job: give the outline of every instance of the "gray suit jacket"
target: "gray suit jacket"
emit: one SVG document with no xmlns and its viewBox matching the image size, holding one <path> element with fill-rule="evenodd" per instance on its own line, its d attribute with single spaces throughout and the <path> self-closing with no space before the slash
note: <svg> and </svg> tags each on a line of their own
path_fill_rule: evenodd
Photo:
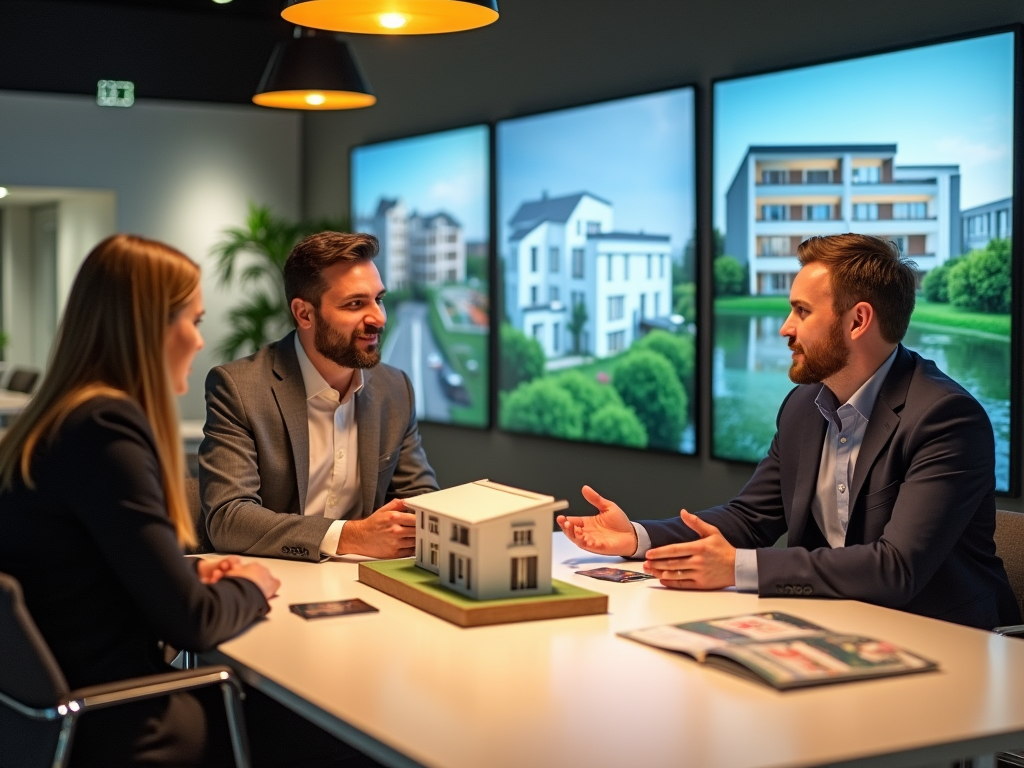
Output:
<svg viewBox="0 0 1024 768">
<path fill-rule="evenodd" d="M 248 357 L 211 369 L 206 381 L 207 417 L 199 453 L 199 474 L 204 518 L 210 538 L 217 551 L 315 561 L 320 560 L 319 546 L 333 520 L 303 514 L 309 477 L 309 443 L 305 388 L 291 333 Z M 404 372 L 384 364 L 363 371 L 364 387 L 356 396 L 361 497 L 360 517 L 366 517 L 392 498 L 405 498 L 438 489 L 436 479 L 422 448 L 415 415 L 413 390 Z"/>
<path fill-rule="evenodd" d="M 831 549 L 813 518 L 811 508 L 827 426 L 814 401 L 822 385 L 797 386 L 788 396 L 779 411 L 777 432 L 769 451 L 739 495 L 727 504 L 698 513 L 737 548 L 756 548 L 760 596 L 806 596 L 856 599 L 949 621 L 984 628 L 1019 622 L 1019 612 L 1001 560 L 995 555 L 994 438 L 990 421 L 978 401 L 929 361 L 901 346 L 871 413 L 850 486 L 851 512 L 844 548 Z M 696 538 L 696 534 L 678 519 L 643 522 L 655 547 Z M 784 533 L 788 533 L 788 547 L 775 549 L 772 545 Z"/>
</svg>

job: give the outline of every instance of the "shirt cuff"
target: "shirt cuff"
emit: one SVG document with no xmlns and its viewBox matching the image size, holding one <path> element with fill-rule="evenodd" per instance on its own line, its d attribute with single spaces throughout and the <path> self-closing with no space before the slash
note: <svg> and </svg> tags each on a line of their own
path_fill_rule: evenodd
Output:
<svg viewBox="0 0 1024 768">
<path fill-rule="evenodd" d="M 344 520 L 335 520 L 330 526 L 320 545 L 320 554 L 323 556 L 336 556 L 340 540 L 342 529 L 346 521 Z"/>
<path fill-rule="evenodd" d="M 756 549 L 735 549 L 735 585 L 738 592 L 758 592 L 758 571 Z"/>
<path fill-rule="evenodd" d="M 647 551 L 652 548 L 652 543 L 649 534 L 643 526 L 635 522 L 631 522 L 636 533 L 638 544 L 636 551 L 630 557 L 633 559 L 641 559 L 645 558 Z"/>
</svg>

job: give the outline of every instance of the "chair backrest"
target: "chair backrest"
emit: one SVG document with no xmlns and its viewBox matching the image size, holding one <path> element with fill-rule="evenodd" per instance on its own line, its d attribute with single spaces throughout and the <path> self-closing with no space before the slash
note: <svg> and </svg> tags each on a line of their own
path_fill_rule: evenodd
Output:
<svg viewBox="0 0 1024 768">
<path fill-rule="evenodd" d="M 42 709 L 53 707 L 68 695 L 69 689 L 67 682 L 49 648 L 27 610 L 19 582 L 9 575 L 0 573 L 0 670 L 0 690 L 8 696 L 27 706 Z"/>
<path fill-rule="evenodd" d="M 203 554 L 215 551 L 210 540 L 207 532 L 201 503 L 199 481 L 195 476 L 187 476 L 185 482 L 186 500 L 192 517 L 197 537 L 197 546 L 189 550 L 188 554 Z"/>
<path fill-rule="evenodd" d="M 997 555 L 1002 559 L 1009 578 L 1010 584 L 1021 610 L 1024 616 L 1024 514 L 997 509 L 996 516 L 995 539 Z"/>
<path fill-rule="evenodd" d="M 28 394 L 32 392 L 39 377 L 39 372 L 33 369 L 15 368 L 12 371 L 6 385 L 6 389 L 10 391 L 20 392 Z"/>
</svg>

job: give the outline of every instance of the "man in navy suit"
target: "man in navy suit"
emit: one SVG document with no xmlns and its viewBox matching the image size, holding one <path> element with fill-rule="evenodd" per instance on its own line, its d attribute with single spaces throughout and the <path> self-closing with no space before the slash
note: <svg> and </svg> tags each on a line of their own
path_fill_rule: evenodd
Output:
<svg viewBox="0 0 1024 768">
<path fill-rule="evenodd" d="M 915 266 L 891 242 L 864 235 L 850 234 L 807 239 L 797 251 L 802 266 L 790 291 L 791 312 L 780 330 L 793 353 L 789 376 L 796 384 L 778 412 L 777 431 L 767 454 L 739 495 L 726 504 L 693 515 L 683 509 L 678 519 L 632 523 L 617 505 L 585 486 L 584 497 L 599 510 L 597 516 L 557 518 L 565 534 L 579 546 L 593 552 L 646 559 L 645 569 L 670 588 L 717 589 L 732 586 L 764 596 L 805 596 L 855 599 L 985 629 L 1021 620 L 1001 559 L 995 555 L 994 440 L 991 424 L 977 400 L 933 364 L 901 345 L 915 302 Z M 788 547 L 772 547 L 785 532 Z"/>
</svg>

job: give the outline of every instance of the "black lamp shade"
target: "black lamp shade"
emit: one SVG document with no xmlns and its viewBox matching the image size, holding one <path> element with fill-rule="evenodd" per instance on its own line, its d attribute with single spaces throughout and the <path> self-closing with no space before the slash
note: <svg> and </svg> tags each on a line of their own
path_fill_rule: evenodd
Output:
<svg viewBox="0 0 1024 768">
<path fill-rule="evenodd" d="M 253 98 L 254 103 L 263 106 L 283 108 L 317 110 L 344 109 L 370 106 L 377 101 L 348 45 L 331 35 L 309 33 L 277 44 L 263 75 L 257 93 Z"/>
<path fill-rule="evenodd" d="M 404 35 L 445 33 L 479 28 L 495 22 L 499 18 L 497 0 L 287 0 L 281 16 L 288 21 L 304 27 L 351 33 Z"/>
</svg>

